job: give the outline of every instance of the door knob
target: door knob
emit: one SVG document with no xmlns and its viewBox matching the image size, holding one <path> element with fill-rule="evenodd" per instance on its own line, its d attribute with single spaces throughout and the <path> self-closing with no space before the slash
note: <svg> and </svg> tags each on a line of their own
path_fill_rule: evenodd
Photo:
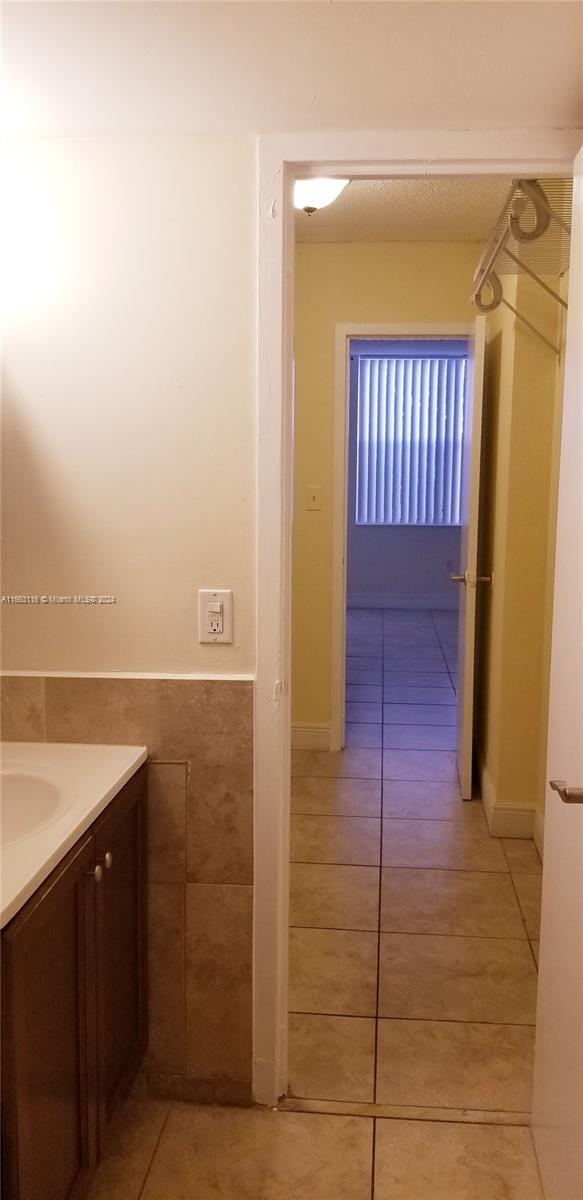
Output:
<svg viewBox="0 0 583 1200">
<path fill-rule="evenodd" d="M 113 856 L 111 851 L 107 851 L 102 859 L 98 860 L 107 870 L 111 869 L 113 862 Z"/>
<path fill-rule="evenodd" d="M 467 586 L 475 588 L 478 583 L 492 583 L 492 575 L 471 576 L 467 571 L 463 574 L 456 574 L 449 576 L 452 582 L 462 583 Z"/>
<path fill-rule="evenodd" d="M 568 787 L 565 781 L 561 780 L 550 780 L 549 785 L 560 797 L 564 803 L 579 803 L 583 804 L 583 788 L 574 788 Z"/>
<path fill-rule="evenodd" d="M 96 883 L 98 883 L 102 880 L 103 874 L 103 869 L 101 865 L 97 864 L 93 869 L 87 872 L 88 875 L 94 878 Z"/>
</svg>

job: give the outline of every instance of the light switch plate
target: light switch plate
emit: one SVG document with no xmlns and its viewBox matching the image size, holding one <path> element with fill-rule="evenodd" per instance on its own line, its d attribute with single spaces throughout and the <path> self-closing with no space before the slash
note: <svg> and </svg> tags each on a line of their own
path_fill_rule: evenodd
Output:
<svg viewBox="0 0 583 1200">
<path fill-rule="evenodd" d="M 200 589 L 198 594 L 199 598 L 199 643 L 233 643 L 233 594 L 231 589 Z M 217 625 L 217 605 L 222 605 L 222 632 L 214 632 Z"/>
</svg>

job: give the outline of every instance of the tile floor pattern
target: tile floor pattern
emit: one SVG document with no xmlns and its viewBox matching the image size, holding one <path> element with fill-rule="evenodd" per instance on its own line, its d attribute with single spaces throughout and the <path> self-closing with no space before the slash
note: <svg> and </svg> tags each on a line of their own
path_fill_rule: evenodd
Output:
<svg viewBox="0 0 583 1200">
<path fill-rule="evenodd" d="M 351 610 L 347 619 L 347 750 L 341 755 L 299 750 L 294 754 L 292 788 L 290 959 L 290 1096 L 307 1100 L 528 1113 L 531 1099 L 541 867 L 533 842 L 491 838 L 480 801 L 460 802 L 455 761 L 456 717 L 456 615 L 452 613 Z"/>
<path fill-rule="evenodd" d="M 367 1200 L 544 1200 L 526 1114 L 530 1106 L 541 866 L 532 842 L 492 840 L 479 802 L 461 803 L 455 775 L 455 623 L 450 613 L 406 613 L 357 610 L 348 614 L 348 747 L 342 755 L 300 751 L 294 754 L 292 794 L 290 1086 L 291 1104 L 316 1112 L 208 1108 L 131 1098 L 114 1124 L 107 1154 L 90 1191 L 91 1200 Z"/>
<path fill-rule="evenodd" d="M 115 1119 L 106 1151 L 87 1200 L 544 1200 L 528 1128 L 409 1120 L 373 1119 L 367 1117 L 194 1106 L 131 1098 Z"/>
</svg>

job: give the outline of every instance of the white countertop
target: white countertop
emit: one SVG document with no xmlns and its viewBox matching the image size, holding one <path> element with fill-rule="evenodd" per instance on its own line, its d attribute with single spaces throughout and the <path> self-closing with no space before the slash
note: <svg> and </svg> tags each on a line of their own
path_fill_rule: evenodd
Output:
<svg viewBox="0 0 583 1200">
<path fill-rule="evenodd" d="M 1 846 L 1 911 L 0 928 L 4 926 L 18 911 L 147 758 L 147 747 L 138 746 L 3 742 L 0 746 L 0 787 L 3 775 L 20 775 L 49 785 L 49 792 L 56 788 L 59 795 L 58 806 L 50 816 L 24 835 Z"/>
</svg>

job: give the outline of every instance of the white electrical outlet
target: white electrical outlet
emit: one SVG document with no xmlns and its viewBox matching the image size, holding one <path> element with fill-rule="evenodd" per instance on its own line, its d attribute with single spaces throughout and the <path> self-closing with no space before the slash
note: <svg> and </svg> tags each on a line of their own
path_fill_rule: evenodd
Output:
<svg viewBox="0 0 583 1200">
<path fill-rule="evenodd" d="M 233 595 L 232 590 L 224 589 L 219 590 L 199 589 L 199 642 L 204 643 L 231 643 L 233 639 L 232 635 L 233 623 Z"/>
</svg>

